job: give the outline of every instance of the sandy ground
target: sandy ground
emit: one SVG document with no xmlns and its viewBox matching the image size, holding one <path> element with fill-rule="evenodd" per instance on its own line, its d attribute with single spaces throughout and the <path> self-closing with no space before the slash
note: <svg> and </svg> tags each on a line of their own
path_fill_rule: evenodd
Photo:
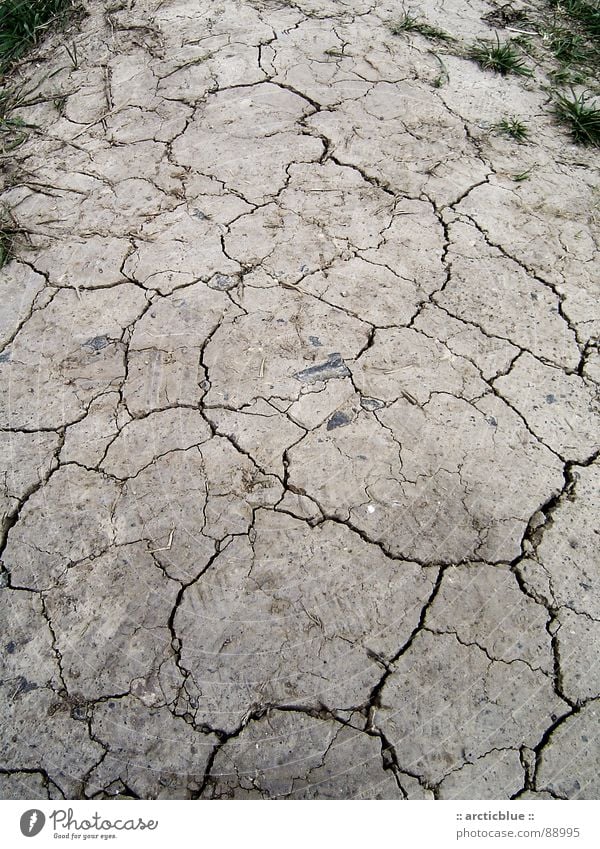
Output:
<svg viewBox="0 0 600 849">
<path fill-rule="evenodd" d="M 388 28 L 402 7 L 391 2 L 138 0 L 117 5 L 90 3 L 90 15 L 68 33 L 55 34 L 19 72 L 33 102 L 18 113 L 36 129 L 11 156 L 2 202 L 29 235 L 0 274 L 2 498 L 2 650 L 0 793 L 5 798 L 191 798 L 595 798 L 600 792 L 598 743 L 600 606 L 598 513 L 599 381 L 598 154 L 574 144 L 551 115 L 540 69 L 533 79 L 497 76 L 420 35 L 394 37 Z M 426 19 L 465 40 L 494 34 L 484 17 L 494 3 L 452 0 L 422 5 Z M 528 121 L 532 141 L 522 146 L 490 129 L 509 114 Z"/>
</svg>

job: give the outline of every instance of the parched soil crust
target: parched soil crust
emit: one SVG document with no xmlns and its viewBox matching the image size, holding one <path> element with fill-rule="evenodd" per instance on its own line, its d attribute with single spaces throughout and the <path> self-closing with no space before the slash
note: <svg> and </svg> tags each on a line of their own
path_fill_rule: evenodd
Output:
<svg viewBox="0 0 600 849">
<path fill-rule="evenodd" d="M 576 145 L 549 110 L 542 67 L 530 78 L 495 74 L 420 33 L 392 34 L 400 3 L 363 0 L 134 1 L 89 3 L 88 16 L 69 31 L 54 33 L 15 73 L 30 94 L 16 112 L 28 126 L 28 138 L 5 159 L 7 178 L 1 202 L 21 231 L 14 258 L 0 270 L 0 372 L 2 643 L 0 794 L 3 798 L 597 798 L 600 792 L 598 734 L 600 609 L 599 468 L 600 299 L 598 265 L 599 177 L 594 149 Z M 475 0 L 422 5 L 426 20 L 465 41 L 494 36 L 488 17 L 500 4 Z M 511 114 L 528 123 L 531 139 L 524 145 L 493 128 Z"/>
</svg>

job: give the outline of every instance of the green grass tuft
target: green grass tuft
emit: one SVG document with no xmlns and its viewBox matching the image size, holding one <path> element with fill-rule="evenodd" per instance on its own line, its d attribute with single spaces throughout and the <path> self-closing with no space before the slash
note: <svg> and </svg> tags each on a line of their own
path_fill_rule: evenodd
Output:
<svg viewBox="0 0 600 849">
<path fill-rule="evenodd" d="M 469 50 L 468 57 L 479 64 L 485 70 L 491 70 L 502 75 L 506 75 L 510 73 L 523 76 L 531 76 L 532 72 L 523 60 L 519 52 L 515 49 L 513 38 L 501 43 L 497 34 L 495 41 L 482 39 L 473 44 Z"/>
<path fill-rule="evenodd" d="M 534 170 L 534 166 L 532 166 L 525 171 L 515 175 L 512 178 L 514 182 L 523 182 L 529 179 Z"/>
<path fill-rule="evenodd" d="M 454 37 L 447 32 L 437 27 L 431 25 L 422 19 L 416 16 L 410 10 L 404 12 L 402 17 L 396 21 L 390 24 L 390 30 L 393 35 L 400 35 L 407 32 L 415 32 L 429 39 L 450 42 L 455 41 Z"/>
<path fill-rule="evenodd" d="M 529 136 L 529 131 L 525 123 L 515 117 L 511 117 L 509 118 L 505 118 L 497 124 L 495 125 L 494 129 L 498 132 L 508 136 L 521 143 L 526 142 Z"/>
<path fill-rule="evenodd" d="M 569 126 L 574 139 L 581 144 L 600 147 L 600 106 L 596 105 L 599 100 L 589 92 L 583 92 L 577 96 L 572 89 L 570 96 L 564 95 L 557 95 L 555 102 L 555 110 L 560 119 Z"/>
</svg>

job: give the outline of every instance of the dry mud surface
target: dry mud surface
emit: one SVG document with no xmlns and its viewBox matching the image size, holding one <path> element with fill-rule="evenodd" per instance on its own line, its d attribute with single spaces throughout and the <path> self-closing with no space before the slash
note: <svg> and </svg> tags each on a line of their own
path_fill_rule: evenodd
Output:
<svg viewBox="0 0 600 849">
<path fill-rule="evenodd" d="M 29 235 L 0 274 L 2 497 L 2 651 L 0 793 L 4 798 L 596 798 L 600 792 L 598 745 L 600 602 L 598 574 L 599 406 L 598 174 L 593 151 L 575 146 L 551 115 L 539 81 L 497 76 L 448 51 L 442 86 L 436 45 L 420 36 L 392 36 L 389 27 L 401 4 L 325 0 L 217 2 L 138 0 L 119 4 L 95 3 L 72 32 L 55 34 L 19 72 L 35 94 L 19 114 L 35 128 L 10 158 L 3 203 Z M 484 19 L 495 4 L 457 0 L 425 6 L 427 19 L 464 39 L 494 35 Z M 506 114 L 518 114 L 534 129 L 527 146 L 489 131 Z"/>
</svg>

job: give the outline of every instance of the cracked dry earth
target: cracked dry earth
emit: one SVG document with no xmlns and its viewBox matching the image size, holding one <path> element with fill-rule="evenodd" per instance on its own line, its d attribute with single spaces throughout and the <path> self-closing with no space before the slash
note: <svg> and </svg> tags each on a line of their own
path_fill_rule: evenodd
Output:
<svg viewBox="0 0 600 849">
<path fill-rule="evenodd" d="M 598 539 L 599 421 L 598 175 L 592 151 L 574 146 L 547 110 L 547 97 L 534 81 L 495 76 L 458 56 L 444 55 L 450 79 L 436 88 L 439 64 L 430 41 L 392 36 L 388 24 L 401 10 L 399 3 L 140 0 L 116 6 L 95 2 L 74 31 L 79 67 L 73 69 L 57 33 L 22 71 L 38 94 L 20 114 L 37 129 L 12 156 L 3 202 L 30 236 L 1 274 L 3 502 L 0 792 L 4 798 L 596 798 L 600 792 L 598 741 L 600 705 Z M 454 0 L 427 7 L 428 21 L 469 39 L 494 33 L 482 19 L 493 3 Z M 489 126 L 516 109 L 536 129 L 526 146 L 490 133 Z M 528 181 L 513 176 L 533 166 Z"/>
</svg>

